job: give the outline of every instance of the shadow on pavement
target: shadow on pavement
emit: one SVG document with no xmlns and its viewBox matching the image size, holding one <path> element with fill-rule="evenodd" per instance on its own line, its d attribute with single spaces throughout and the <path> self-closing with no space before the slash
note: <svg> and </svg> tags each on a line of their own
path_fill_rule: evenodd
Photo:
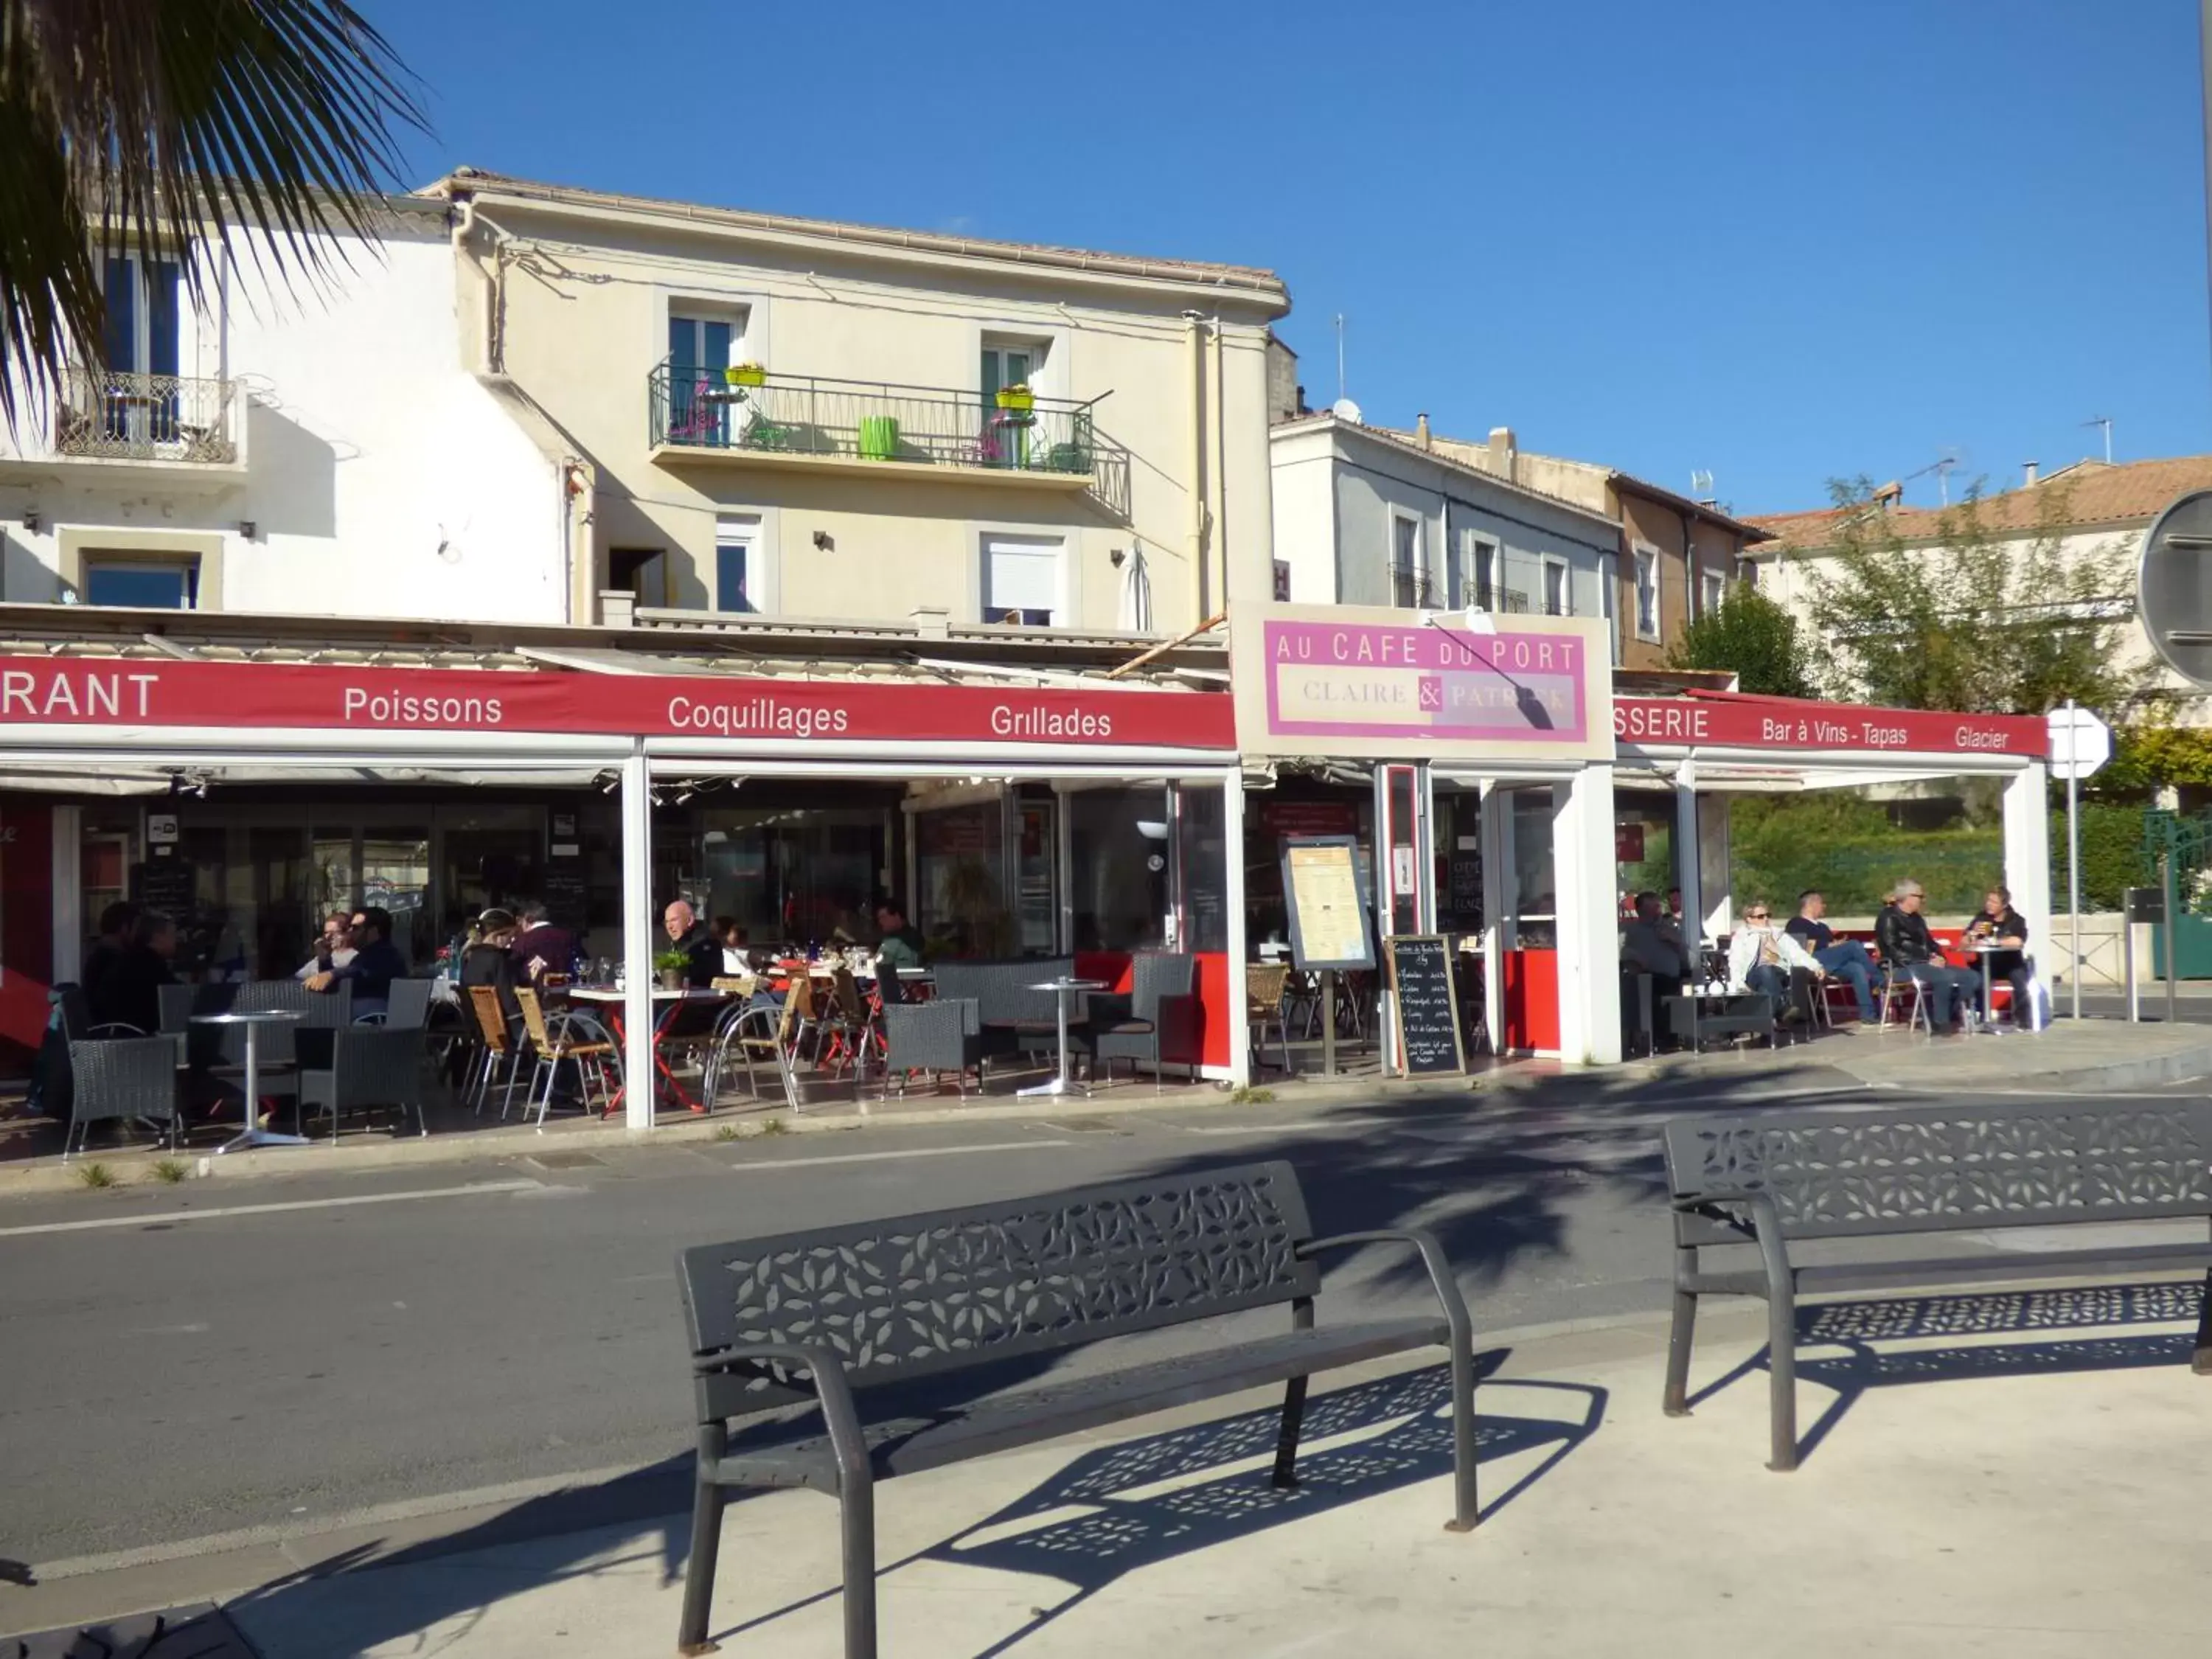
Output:
<svg viewBox="0 0 2212 1659">
<path fill-rule="evenodd" d="M 1835 1396 L 1799 1439 L 1800 1462 L 1821 1445 L 1868 1389 L 1903 1384 L 2190 1365 L 2205 1283 L 2192 1279 L 2059 1289 L 1963 1293 L 1800 1307 L 1797 1323 L 1800 1347 L 1838 1346 L 1846 1351 L 1840 1356 L 1800 1353 L 1797 1379 L 1835 1390 Z M 1691 1396 L 1692 1407 L 1747 1377 L 1768 1371 L 1769 1350 L 1762 1348 L 1732 1370 Z M 2095 1330 L 2100 1334 L 2021 1341 L 1941 1340 L 1997 1338 L 2053 1330 Z M 2192 1329 L 2126 1334 L 2126 1327 L 2185 1323 Z M 1939 1345 L 1877 1349 L 1875 1342 L 1931 1342 Z"/>
<path fill-rule="evenodd" d="M 1153 1565 L 1425 1482 L 1438 1482 L 1437 1527 L 1449 1518 L 1452 1464 L 1449 1367 L 1436 1366 L 1346 1387 L 1309 1401 L 1296 1488 L 1279 1491 L 1271 1481 L 1279 1413 L 1273 1407 L 1101 1448 L 1080 1456 L 1040 1486 L 950 1540 L 881 1568 L 879 1577 L 921 1561 L 933 1561 L 1053 1578 L 1074 1592 L 1053 1606 L 1033 1607 L 1030 1623 L 979 1651 L 975 1659 L 994 1659 L 1125 1576 Z M 1562 1416 L 1520 1416 L 1486 1408 L 1485 1382 L 1477 1388 L 1479 1465 L 1539 1449 L 1546 1454 L 1502 1492 L 1486 1496 L 1479 1514 L 1486 1525 L 1599 1428 L 1608 1399 L 1601 1387 L 1517 1378 L 1487 1389 L 1555 1397 Z M 760 1628 L 837 1593 L 824 1592 L 717 1633 L 717 1640 Z M 1510 1351 L 1478 1355 L 1478 1378 L 1491 1377 Z"/>
</svg>

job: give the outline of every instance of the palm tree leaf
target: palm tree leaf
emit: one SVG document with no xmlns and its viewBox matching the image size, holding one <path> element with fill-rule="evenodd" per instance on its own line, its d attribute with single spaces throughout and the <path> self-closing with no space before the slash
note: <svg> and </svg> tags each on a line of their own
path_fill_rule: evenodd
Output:
<svg viewBox="0 0 2212 1659">
<path fill-rule="evenodd" d="M 398 128 L 428 131 L 410 76 L 384 37 L 344 0 L 0 0 L 0 418 L 14 423 L 25 386 L 46 384 L 67 356 L 98 358 L 104 310 L 95 248 L 128 248 L 146 260 L 176 260 L 196 307 L 218 264 L 191 256 L 210 241 L 234 258 L 243 240 L 249 259 L 289 287 L 301 278 L 319 284 L 348 262 L 341 232 L 374 244 L 380 218 L 376 196 L 401 185 Z"/>
</svg>

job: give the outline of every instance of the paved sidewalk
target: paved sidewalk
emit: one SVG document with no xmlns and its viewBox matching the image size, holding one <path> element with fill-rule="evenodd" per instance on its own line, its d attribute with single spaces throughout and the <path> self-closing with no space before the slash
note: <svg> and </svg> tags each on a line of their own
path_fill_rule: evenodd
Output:
<svg viewBox="0 0 2212 1659">
<path fill-rule="evenodd" d="M 2212 1477 L 2212 1382 L 2188 1370 L 2196 1286 L 1923 1298 L 1870 1322 L 1808 1310 L 1808 1332 L 1908 1331 L 1904 1339 L 1804 1350 L 1802 1420 L 1814 1445 L 1800 1472 L 1768 1474 L 1759 1314 L 1717 1301 L 1701 1323 L 1694 1384 L 1717 1388 L 1680 1421 L 1657 1409 L 1664 1323 L 1652 1319 L 1513 1334 L 1481 1390 L 1485 1521 L 1472 1536 L 1447 1533 L 1449 1453 L 1440 1374 L 1431 1366 L 1352 1374 L 1310 1406 L 1301 1489 L 1280 1495 L 1266 1483 L 1275 1401 L 1265 1395 L 888 1484 L 878 1493 L 885 1659 L 1154 1654 L 1429 1656 L 1473 1646 L 1503 1654 L 1584 1656 L 1787 1649 L 1797 1659 L 1850 1655 L 2193 1656 L 2202 1650 L 2203 1493 Z M 379 1557 L 373 1540 L 355 1540 L 334 1570 L 229 1588 L 227 1611 L 265 1659 L 539 1659 L 550 1653 L 665 1659 L 672 1648 L 686 1524 L 678 1515 L 474 1548 L 490 1526 Z M 714 1627 L 729 1655 L 830 1659 L 839 1653 L 836 1505 L 796 1492 L 744 1500 L 729 1512 Z"/>
</svg>

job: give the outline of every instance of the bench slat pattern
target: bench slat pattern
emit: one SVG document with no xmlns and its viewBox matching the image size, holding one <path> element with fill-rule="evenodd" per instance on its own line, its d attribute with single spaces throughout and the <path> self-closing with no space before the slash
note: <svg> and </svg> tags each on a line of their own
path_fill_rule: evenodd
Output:
<svg viewBox="0 0 2212 1659">
<path fill-rule="evenodd" d="M 1037 1352 L 1315 1295 L 1319 1270 L 1296 1257 L 1295 1246 L 1312 1235 L 1296 1181 L 1286 1164 L 1271 1164 L 1087 1189 L 1029 1202 L 953 1211 L 686 1250 L 680 1263 L 694 1351 L 702 1355 L 752 1342 L 823 1346 L 839 1356 L 856 1389 Z M 727 1378 L 708 1379 L 718 1413 L 747 1413 L 812 1396 L 779 1364 L 734 1366 Z"/>
<path fill-rule="evenodd" d="M 2212 1108 L 2197 1101 L 2135 1107 L 2020 1104 L 1999 1109 L 1918 1109 L 1856 1116 L 1834 1113 L 1680 1121 L 1667 1127 L 1667 1153 L 1672 1190 L 1678 1198 L 1733 1188 L 1769 1194 L 1790 1237 L 1854 1237 L 2098 1219 L 2132 1220 L 2203 1215 L 2212 1205 Z M 1684 1245 L 1722 1242 L 1738 1236 L 1720 1223 L 1684 1216 L 1677 1236 Z"/>
</svg>

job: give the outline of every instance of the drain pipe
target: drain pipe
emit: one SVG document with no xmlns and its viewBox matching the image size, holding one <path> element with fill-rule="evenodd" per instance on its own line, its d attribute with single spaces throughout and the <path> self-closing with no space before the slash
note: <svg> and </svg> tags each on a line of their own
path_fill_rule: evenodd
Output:
<svg viewBox="0 0 2212 1659">
<path fill-rule="evenodd" d="M 1205 364 L 1201 313 L 1188 309 L 1182 313 L 1188 337 L 1190 393 L 1188 454 L 1189 514 L 1187 557 L 1190 578 L 1194 623 L 1206 617 L 1206 518 L 1204 429 Z"/>
<path fill-rule="evenodd" d="M 1212 404 L 1216 461 L 1212 483 L 1216 501 L 1213 520 L 1213 560 L 1218 562 L 1219 582 L 1214 592 L 1216 610 L 1226 611 L 1228 604 L 1228 539 L 1224 345 L 1221 320 L 1217 312 L 1211 322 L 1213 342 L 1213 384 Z"/>
</svg>

